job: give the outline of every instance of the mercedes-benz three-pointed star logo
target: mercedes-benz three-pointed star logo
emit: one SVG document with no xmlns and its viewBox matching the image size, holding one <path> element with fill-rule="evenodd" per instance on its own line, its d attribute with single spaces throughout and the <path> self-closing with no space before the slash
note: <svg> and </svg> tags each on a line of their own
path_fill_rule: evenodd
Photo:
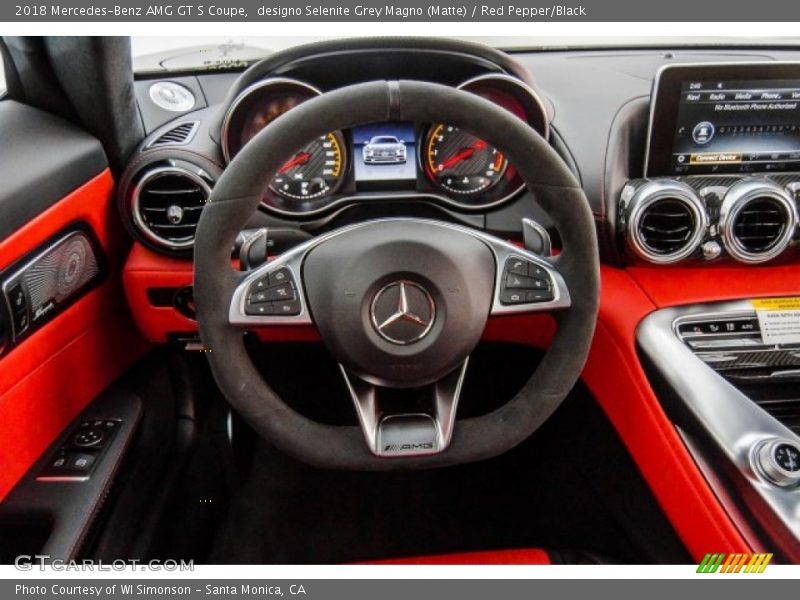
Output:
<svg viewBox="0 0 800 600">
<path fill-rule="evenodd" d="M 430 293 L 415 281 L 401 280 L 390 283 L 377 292 L 373 299 L 371 307 L 371 320 L 374 328 L 379 335 L 389 342 L 400 345 L 408 345 L 423 339 L 430 331 L 435 321 L 435 303 Z"/>
</svg>

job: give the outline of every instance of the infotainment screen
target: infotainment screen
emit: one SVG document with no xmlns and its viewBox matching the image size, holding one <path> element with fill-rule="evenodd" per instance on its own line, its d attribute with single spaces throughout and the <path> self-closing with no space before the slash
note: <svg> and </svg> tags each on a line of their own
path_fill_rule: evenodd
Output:
<svg viewBox="0 0 800 600">
<path fill-rule="evenodd" d="M 800 65 L 774 64 L 741 64 L 708 66 L 676 66 L 661 70 L 654 91 L 646 172 L 647 176 L 729 173 L 749 173 L 800 170 Z"/>
</svg>

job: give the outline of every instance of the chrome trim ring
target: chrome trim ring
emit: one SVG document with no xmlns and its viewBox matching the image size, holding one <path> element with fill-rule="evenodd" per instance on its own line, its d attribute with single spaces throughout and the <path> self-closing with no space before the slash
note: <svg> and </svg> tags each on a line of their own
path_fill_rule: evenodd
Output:
<svg viewBox="0 0 800 600">
<path fill-rule="evenodd" d="M 703 238 L 708 228 L 709 222 L 705 206 L 702 200 L 690 186 L 675 180 L 653 180 L 646 183 L 634 192 L 628 204 L 629 210 L 627 217 L 627 239 L 629 247 L 638 257 L 649 262 L 659 264 L 668 264 L 677 262 L 688 257 L 696 250 Z M 681 201 L 690 209 L 695 221 L 695 228 L 691 236 L 681 249 L 669 254 L 657 254 L 649 249 L 639 230 L 640 221 L 646 209 L 659 200 L 671 199 Z"/>
<path fill-rule="evenodd" d="M 733 258 L 744 263 L 753 264 L 765 262 L 776 257 L 784 251 L 793 237 L 798 221 L 797 209 L 794 200 L 784 188 L 770 181 L 762 179 L 748 179 L 737 183 L 731 187 L 725 195 L 720 209 L 719 230 L 726 249 Z M 784 231 L 771 248 L 761 252 L 752 252 L 743 247 L 733 230 L 736 219 L 743 209 L 752 201 L 760 198 L 766 198 L 774 200 L 780 204 L 785 212 L 786 223 Z"/>
<path fill-rule="evenodd" d="M 223 154 L 226 164 L 230 163 L 232 158 L 229 151 L 228 144 L 228 138 L 231 119 L 243 101 L 255 92 L 273 86 L 282 85 L 295 86 L 311 93 L 315 96 L 319 96 L 322 92 L 317 88 L 302 81 L 290 78 L 280 77 L 273 77 L 256 82 L 244 89 L 233 101 L 226 111 L 223 121 L 220 140 Z"/>
<path fill-rule="evenodd" d="M 183 242 L 175 242 L 159 236 L 147 226 L 140 212 L 139 199 L 140 194 L 145 184 L 166 175 L 178 175 L 186 177 L 199 185 L 206 196 L 206 203 L 211 194 L 211 187 L 200 175 L 182 167 L 174 166 L 167 166 L 153 169 L 146 172 L 137 183 L 131 195 L 130 204 L 132 219 L 137 228 L 147 240 L 154 244 L 173 250 L 185 250 L 192 247 L 194 243 L 194 234 L 190 239 Z"/>
<path fill-rule="evenodd" d="M 763 443 L 760 447 L 756 448 L 753 454 L 755 466 L 758 468 L 763 476 L 776 485 L 783 488 L 787 488 L 795 486 L 800 482 L 800 470 L 789 471 L 780 466 L 776 453 L 777 449 L 783 445 L 790 446 L 796 450 L 800 451 L 800 445 L 794 440 L 777 438 Z"/>
</svg>

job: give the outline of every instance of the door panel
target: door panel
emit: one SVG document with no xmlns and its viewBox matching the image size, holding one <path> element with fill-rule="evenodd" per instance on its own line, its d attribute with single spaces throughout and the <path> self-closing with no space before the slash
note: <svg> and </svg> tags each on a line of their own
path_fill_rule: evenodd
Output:
<svg viewBox="0 0 800 600">
<path fill-rule="evenodd" d="M 120 265 L 127 243 L 113 203 L 114 182 L 99 143 L 70 124 L 40 111 L 7 100 L 0 102 L 0 177 L 4 184 L 0 192 L 0 271 L 5 270 L 69 228 L 78 225 L 89 229 L 97 242 L 108 272 L 100 284 L 77 296 L 75 301 L 0 357 L 0 501 L 55 438 L 100 391 L 105 388 L 146 351 L 147 347 L 132 322 L 120 287 Z"/>
<path fill-rule="evenodd" d="M 0 105 L 0 180 L 3 184 L 0 188 L 0 240 L 4 239 L 23 225 L 90 179 L 103 171 L 107 166 L 105 155 L 99 142 L 76 127 L 57 117 L 11 100 L 1 100 Z"/>
</svg>

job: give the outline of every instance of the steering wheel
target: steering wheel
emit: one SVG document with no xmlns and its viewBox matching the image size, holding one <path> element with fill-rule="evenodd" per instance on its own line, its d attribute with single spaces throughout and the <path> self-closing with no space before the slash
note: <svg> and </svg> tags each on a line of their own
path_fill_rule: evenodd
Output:
<svg viewBox="0 0 800 600">
<path fill-rule="evenodd" d="M 599 263 L 594 223 L 587 199 L 571 172 L 546 141 L 518 117 L 476 95 L 441 85 L 416 81 L 375 81 L 342 88 L 309 100 L 271 122 L 242 149 L 219 179 L 203 212 L 196 233 L 194 286 L 199 329 L 215 379 L 226 398 L 259 435 L 285 453 L 318 467 L 357 470 L 380 470 L 447 466 L 497 456 L 523 441 L 553 413 L 578 379 L 587 357 L 595 325 L 599 299 Z M 560 232 L 561 250 L 557 257 L 541 257 L 481 231 L 444 222 L 408 218 L 368 221 L 320 235 L 254 270 L 242 273 L 232 269 L 229 252 L 237 235 L 260 204 L 263 191 L 286 157 L 313 138 L 361 124 L 386 121 L 445 122 L 470 131 L 505 154 Z M 330 426 L 312 420 L 291 409 L 264 381 L 245 350 L 243 331 L 271 325 L 314 324 L 330 353 L 340 364 L 361 426 Z M 558 329 L 538 366 L 520 392 L 506 404 L 484 415 L 456 421 L 457 404 L 469 355 L 476 346 L 491 315 L 552 311 Z M 390 410 L 380 402 L 386 387 L 416 390 L 406 410 L 394 397 Z"/>
</svg>

